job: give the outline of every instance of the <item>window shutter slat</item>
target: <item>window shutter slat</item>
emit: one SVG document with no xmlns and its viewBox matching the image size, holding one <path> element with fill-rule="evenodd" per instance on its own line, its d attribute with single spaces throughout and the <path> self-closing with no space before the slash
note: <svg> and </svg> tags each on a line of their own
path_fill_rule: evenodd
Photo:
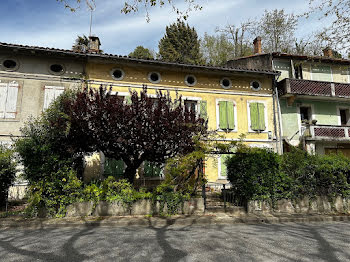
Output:
<svg viewBox="0 0 350 262">
<path fill-rule="evenodd" d="M 265 120 L 265 107 L 263 103 L 258 103 L 259 120 L 259 130 L 264 131 L 266 129 Z"/>
<path fill-rule="evenodd" d="M 0 118 L 4 118 L 5 116 L 6 101 L 7 95 L 8 84 L 6 83 L 0 83 Z"/>
<path fill-rule="evenodd" d="M 9 85 L 8 83 L 7 96 L 5 108 L 5 118 L 15 118 L 16 116 L 17 106 L 18 88 L 19 87 L 17 83 L 10 83 Z"/>
<path fill-rule="evenodd" d="M 44 105 L 43 109 L 46 110 L 55 99 L 64 92 L 64 87 L 58 86 L 45 86 L 45 90 Z"/>
<path fill-rule="evenodd" d="M 227 129 L 228 128 L 227 117 L 227 102 L 225 101 L 219 101 L 219 128 L 223 130 Z"/>
<path fill-rule="evenodd" d="M 235 129 L 235 124 L 234 107 L 234 103 L 232 102 L 227 102 L 227 108 L 228 124 L 228 128 L 232 130 Z"/>
<path fill-rule="evenodd" d="M 251 103 L 249 104 L 250 108 L 250 112 L 251 128 L 253 130 L 259 130 L 259 120 L 258 103 Z"/>
<path fill-rule="evenodd" d="M 204 119 L 205 120 L 209 119 L 208 118 L 207 111 L 207 101 L 202 101 L 204 100 L 200 101 L 200 117 Z"/>
<path fill-rule="evenodd" d="M 55 93 L 54 89 L 50 88 L 45 88 L 45 92 L 44 96 L 45 94 L 44 101 L 44 108 L 42 109 L 46 110 L 54 99 L 54 95 Z"/>
</svg>

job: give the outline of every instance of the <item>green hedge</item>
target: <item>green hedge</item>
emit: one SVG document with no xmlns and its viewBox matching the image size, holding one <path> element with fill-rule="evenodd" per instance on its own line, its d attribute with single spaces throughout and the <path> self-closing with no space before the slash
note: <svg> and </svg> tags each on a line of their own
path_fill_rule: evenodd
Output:
<svg viewBox="0 0 350 262">
<path fill-rule="evenodd" d="M 345 198 L 350 197 L 350 160 L 342 155 L 310 155 L 303 151 L 295 148 L 290 152 L 279 155 L 270 150 L 254 148 L 245 148 L 240 150 L 234 155 L 226 160 L 228 178 L 237 197 L 247 200 L 270 200 L 274 201 L 282 198 L 289 199 L 299 199 L 306 196 L 311 197 L 322 195 L 332 197 L 341 196 Z"/>
<path fill-rule="evenodd" d="M 8 192 L 9 187 L 12 185 L 15 179 L 16 171 L 16 164 L 14 160 L 14 158 L 13 151 L 4 147 L 0 145 L 0 208 L 4 206 L 5 206 L 7 198 Z"/>
</svg>

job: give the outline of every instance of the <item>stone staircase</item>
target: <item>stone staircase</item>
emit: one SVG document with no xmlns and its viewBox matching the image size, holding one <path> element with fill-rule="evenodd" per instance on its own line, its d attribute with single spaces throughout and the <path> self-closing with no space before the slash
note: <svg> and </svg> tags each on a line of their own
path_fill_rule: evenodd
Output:
<svg viewBox="0 0 350 262">
<path fill-rule="evenodd" d="M 220 193 L 214 192 L 213 193 L 209 192 L 206 195 L 206 201 L 207 205 L 206 212 L 209 213 L 227 213 L 237 215 L 242 215 L 246 214 L 245 208 L 242 206 L 235 206 L 232 204 L 228 202 L 226 202 L 226 212 L 225 210 L 224 203 L 223 199 L 220 198 Z"/>
</svg>

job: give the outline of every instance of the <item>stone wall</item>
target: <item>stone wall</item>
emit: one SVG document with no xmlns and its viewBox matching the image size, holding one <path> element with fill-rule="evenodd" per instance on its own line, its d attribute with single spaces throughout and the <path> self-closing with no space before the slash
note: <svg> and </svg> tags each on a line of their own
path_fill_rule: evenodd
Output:
<svg viewBox="0 0 350 262">
<path fill-rule="evenodd" d="M 274 208 L 272 207 L 271 203 L 264 201 L 250 201 L 248 204 L 248 213 L 266 213 L 305 214 L 343 214 L 350 214 L 350 199 L 345 199 L 338 197 L 333 201 L 327 197 L 320 196 L 312 199 L 306 197 L 302 199 L 297 201 L 287 200 L 285 199 L 277 201 L 277 202 Z"/>
<path fill-rule="evenodd" d="M 137 201 L 130 206 L 130 208 L 127 207 L 118 202 L 108 202 L 102 201 L 97 204 L 95 208 L 93 201 L 89 202 L 75 203 L 71 205 L 67 208 L 67 212 L 66 216 L 69 217 L 94 216 L 117 216 L 140 215 L 160 215 L 160 204 L 161 203 L 157 202 L 153 205 L 152 200 L 145 199 Z M 183 206 L 180 209 L 179 214 L 189 215 L 204 214 L 204 202 L 202 198 L 194 198 L 184 202 Z M 165 205 L 163 212 L 166 213 L 168 208 Z"/>
</svg>

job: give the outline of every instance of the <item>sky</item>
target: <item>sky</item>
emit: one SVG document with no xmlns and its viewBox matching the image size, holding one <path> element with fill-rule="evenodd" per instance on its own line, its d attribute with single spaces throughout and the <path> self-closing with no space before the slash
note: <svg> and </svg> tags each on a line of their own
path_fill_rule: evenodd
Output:
<svg viewBox="0 0 350 262">
<path fill-rule="evenodd" d="M 0 0 L 0 42 L 27 45 L 31 45 L 67 49 L 71 49 L 77 35 L 89 35 L 90 12 L 84 4 L 73 13 L 61 3 L 55 0 Z M 120 0 L 96 0 L 96 8 L 93 13 L 92 34 L 99 37 L 102 44 L 101 48 L 106 53 L 122 55 L 128 55 L 136 46 L 141 45 L 157 52 L 158 42 L 164 35 L 166 25 L 176 22 L 177 16 L 170 7 L 154 8 L 149 10 L 150 21 L 146 22 L 146 14 L 143 9 L 136 13 L 125 15 L 120 12 L 124 2 Z M 199 36 L 203 36 L 205 32 L 213 35 L 217 28 L 222 28 L 229 23 L 238 25 L 249 18 L 253 19 L 258 18 L 263 14 L 264 10 L 280 9 L 284 8 L 287 13 L 301 14 L 308 9 L 308 0 L 196 0 L 204 9 L 190 13 L 187 22 L 197 30 Z M 315 30 L 320 29 L 325 25 L 315 17 L 310 19 L 300 19 L 299 28 L 296 33 L 297 37 L 303 37 Z M 175 0 L 179 8 L 185 9 L 186 7 L 183 0 Z"/>
</svg>

